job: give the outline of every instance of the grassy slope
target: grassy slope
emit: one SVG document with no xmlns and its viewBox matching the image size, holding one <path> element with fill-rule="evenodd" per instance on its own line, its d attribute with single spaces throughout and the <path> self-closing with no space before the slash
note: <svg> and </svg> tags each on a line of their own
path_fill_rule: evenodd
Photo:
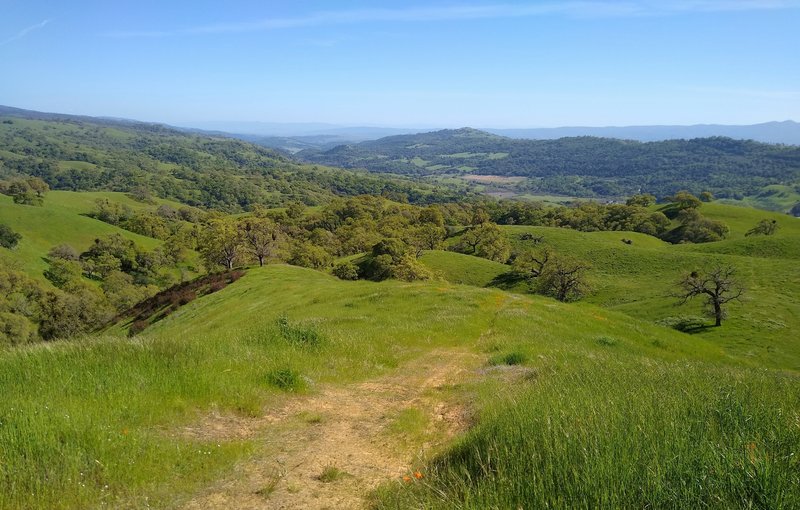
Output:
<svg viewBox="0 0 800 510">
<path fill-rule="evenodd" d="M 798 377 L 784 372 L 734 369 L 694 362 L 674 364 L 627 358 L 627 349 L 617 350 L 619 336 L 606 336 L 597 329 L 596 343 L 604 348 L 569 359 L 544 357 L 529 344 L 506 345 L 495 359 L 525 360 L 535 384 L 509 387 L 486 384 L 481 390 L 482 418 L 477 426 L 448 451 L 424 465 L 425 483 L 387 484 L 376 495 L 376 508 L 661 508 L 794 508 L 800 505 L 800 473 L 797 459 L 800 443 Z M 800 223 L 785 216 L 715 205 L 703 206 L 706 215 L 728 222 L 733 232 L 729 241 L 704 245 L 670 246 L 647 236 L 618 232 L 581 233 L 557 228 L 505 227 L 517 246 L 523 243 L 518 234 L 532 231 L 545 236 L 546 241 L 560 251 L 593 261 L 595 293 L 587 300 L 648 320 L 681 313 L 666 296 L 683 269 L 714 261 L 736 264 L 749 288 L 749 301 L 732 309 L 732 318 L 720 327 L 690 338 L 720 346 L 730 358 L 761 365 L 800 369 L 800 347 L 792 334 L 800 325 L 800 273 L 795 262 L 800 250 Z M 774 237 L 744 239 L 744 233 L 763 217 L 776 217 L 783 228 Z M 634 240 L 631 246 L 620 243 L 623 237 Z M 465 258 L 457 267 L 471 270 Z M 477 274 L 482 262 L 471 264 Z M 582 352 L 577 344 L 571 354 Z"/>
<path fill-rule="evenodd" d="M 800 327 L 800 268 L 796 263 L 800 255 L 800 220 L 784 215 L 747 208 L 717 204 L 703 204 L 704 215 L 726 222 L 732 230 L 729 239 L 720 242 L 695 245 L 671 245 L 651 236 L 629 232 L 582 232 L 558 228 L 521 226 L 502 226 L 517 249 L 528 244 L 519 237 L 526 232 L 543 236 L 546 243 L 557 251 L 591 262 L 590 283 L 594 289 L 586 301 L 653 322 L 673 316 L 702 315 L 701 301 L 693 302 L 679 307 L 673 296 L 676 282 L 684 271 L 705 267 L 716 262 L 731 264 L 738 268 L 748 294 L 743 302 L 730 304 L 730 318 L 723 327 L 704 329 L 698 334 L 723 346 L 730 355 L 748 357 L 767 366 L 800 370 L 800 346 L 791 333 Z M 497 263 L 449 252 L 428 252 L 421 259 L 448 281 L 484 287 L 509 268 Z M 745 237 L 744 233 L 764 218 L 778 220 L 780 228 L 774 236 Z M 517 284 L 509 290 L 525 292 L 524 285 Z M 622 238 L 633 240 L 631 245 L 623 244 Z"/>
<path fill-rule="evenodd" d="M 488 260 L 452 252 L 435 250 L 424 252 L 420 259 L 423 264 L 451 283 L 464 284 L 479 287 L 485 287 L 490 286 L 495 278 L 507 272 L 509 268 L 503 264 Z"/>
<path fill-rule="evenodd" d="M 252 272 L 222 291 L 199 299 L 172 315 L 132 342 L 110 333 L 106 338 L 36 347 L 0 353 L 0 392 L 5 396 L 0 405 L 0 444 L 5 456 L 0 468 L 0 508 L 86 507 L 103 501 L 111 505 L 142 506 L 147 496 L 151 505 L 166 507 L 247 452 L 248 444 L 234 442 L 207 444 L 180 437 L 171 431 L 213 409 L 257 416 L 281 394 L 267 382 L 271 370 L 296 369 L 309 392 L 320 382 L 340 382 L 364 378 L 389 370 L 426 349 L 445 346 L 462 346 L 490 353 L 523 349 L 531 359 L 560 359 L 559 364 L 606 350 L 603 338 L 613 338 L 614 354 L 670 362 L 683 359 L 726 360 L 726 356 L 713 344 L 586 304 L 564 305 L 544 298 L 516 296 L 499 291 L 445 283 L 345 282 L 311 270 L 272 265 Z M 324 338 L 318 348 L 291 345 L 276 326 L 276 318 L 284 313 L 295 327 L 313 329 Z"/>
<path fill-rule="evenodd" d="M 523 232 L 533 232 L 544 237 L 547 243 L 559 252 L 571 254 L 592 264 L 590 280 L 594 290 L 587 301 L 626 313 L 635 317 L 652 321 L 683 315 L 702 315 L 701 302 L 694 302 L 678 307 L 676 298 L 670 297 L 676 290 L 675 283 L 684 272 L 705 267 L 716 262 L 734 264 L 747 290 L 746 301 L 730 303 L 730 318 L 723 327 L 706 329 L 699 334 L 722 345 L 733 355 L 752 357 L 765 365 L 800 370 L 800 347 L 790 333 L 800 327 L 800 270 L 795 260 L 758 258 L 702 252 L 671 245 L 659 246 L 657 240 L 646 240 L 631 233 L 609 232 L 583 233 L 553 228 L 517 226 L 505 228 L 514 243 L 519 246 L 525 243 L 518 238 Z M 623 237 L 634 239 L 633 245 L 625 245 L 619 240 Z M 790 245 L 800 250 L 800 238 L 790 241 Z"/>
<path fill-rule="evenodd" d="M 7 224 L 15 231 L 22 235 L 22 239 L 14 250 L 2 250 L 11 261 L 20 265 L 21 269 L 33 277 L 42 278 L 42 272 L 48 268 L 44 258 L 52 247 L 62 243 L 68 243 L 79 251 L 88 248 L 96 237 L 116 233 L 135 241 L 141 248 L 152 249 L 159 245 L 161 241 L 132 233 L 84 215 L 93 209 L 95 199 L 103 198 L 127 204 L 135 209 L 148 206 L 130 199 L 122 193 L 102 192 L 88 192 L 80 193 L 55 191 L 47 194 L 43 207 L 38 207 L 14 204 L 11 197 L 0 195 L 0 222 Z"/>
</svg>

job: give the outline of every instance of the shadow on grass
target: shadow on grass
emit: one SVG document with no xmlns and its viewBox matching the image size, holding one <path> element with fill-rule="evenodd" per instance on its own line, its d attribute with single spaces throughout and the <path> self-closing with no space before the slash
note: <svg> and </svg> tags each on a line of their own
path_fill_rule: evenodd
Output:
<svg viewBox="0 0 800 510">
<path fill-rule="evenodd" d="M 511 271 L 495 276 L 485 287 L 495 287 L 504 290 L 508 290 L 518 285 L 518 284 L 526 282 L 525 278 Z"/>
</svg>

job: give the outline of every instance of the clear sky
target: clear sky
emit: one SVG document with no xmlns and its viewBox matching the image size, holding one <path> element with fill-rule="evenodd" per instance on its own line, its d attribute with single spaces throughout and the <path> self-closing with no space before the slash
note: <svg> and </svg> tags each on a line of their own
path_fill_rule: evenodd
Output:
<svg viewBox="0 0 800 510">
<path fill-rule="evenodd" d="M 80 1 L 0 0 L 0 104 L 47 111 L 123 117 L 180 124 L 208 121 L 325 122 L 341 124 L 419 127 L 542 127 L 546 126 L 721 123 L 740 124 L 789 119 L 800 120 L 800 0 L 551 1 L 437 0 L 374 1 L 338 0 L 250 1 L 158 0 Z"/>
</svg>

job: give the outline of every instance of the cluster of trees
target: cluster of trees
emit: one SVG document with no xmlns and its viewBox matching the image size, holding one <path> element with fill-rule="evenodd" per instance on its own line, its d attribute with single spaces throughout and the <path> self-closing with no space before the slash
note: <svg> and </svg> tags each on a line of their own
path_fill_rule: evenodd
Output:
<svg viewBox="0 0 800 510">
<path fill-rule="evenodd" d="M 41 179 L 37 177 L 21 177 L 0 181 L 0 193 L 13 197 L 13 202 L 18 204 L 39 206 L 43 205 L 44 198 L 50 187 Z"/>
<path fill-rule="evenodd" d="M 70 293 L 81 291 L 97 291 L 98 286 L 89 284 L 86 279 L 98 281 L 101 300 L 116 312 L 124 311 L 162 288 L 175 283 L 177 264 L 185 261 L 185 251 L 169 251 L 163 247 L 158 247 L 151 251 L 142 250 L 132 241 L 118 234 L 113 234 L 97 238 L 89 248 L 79 254 L 71 245 L 63 244 L 52 248 L 48 254 L 49 267 L 43 275 L 57 288 Z"/>
<path fill-rule="evenodd" d="M 99 220 L 122 228 L 138 234 L 163 240 L 176 236 L 192 235 L 192 224 L 198 224 L 207 214 L 195 208 L 184 206 L 176 209 L 168 205 L 161 205 L 153 210 L 144 209 L 135 211 L 130 207 L 124 204 L 106 199 L 96 199 L 93 211 L 88 215 Z"/>
<path fill-rule="evenodd" d="M 72 288 L 67 291 L 46 286 L 22 273 L 3 266 L 0 270 L 0 344 L 17 345 L 42 339 L 47 340 L 71 336 L 91 330 L 103 324 L 113 316 L 113 310 L 105 304 L 99 290 L 87 284 Z"/>
<path fill-rule="evenodd" d="M 562 206 L 547 206 L 540 203 L 504 200 L 498 201 L 471 201 L 436 205 L 443 214 L 446 225 L 476 225 L 476 217 L 501 225 L 525 225 L 570 228 L 583 231 L 631 231 L 652 235 L 673 243 L 690 242 L 698 243 L 720 240 L 728 235 L 728 227 L 721 222 L 704 217 L 698 210 L 704 201 L 685 191 L 681 191 L 668 198 L 668 203 L 655 212 L 651 207 L 657 200 L 652 194 L 640 194 L 632 196 L 625 204 L 605 204 L 594 202 L 584 202 Z M 465 241 L 468 247 L 474 243 L 470 235 Z M 671 219 L 676 219 L 679 225 L 674 229 Z M 707 202 L 713 197 L 706 193 L 703 197 Z M 496 261 L 503 257 L 488 256 Z M 464 249 L 464 253 L 475 253 Z"/>
<path fill-rule="evenodd" d="M 391 137 L 325 150 L 305 150 L 298 155 L 308 161 L 349 168 L 366 168 L 374 172 L 422 176 L 434 174 L 462 174 L 468 166 L 470 172 L 483 175 L 522 176 L 530 178 L 519 186 L 520 191 L 591 197 L 626 196 L 644 189 L 663 198 L 678 189 L 687 189 L 695 194 L 709 189 L 722 198 L 740 198 L 758 193 L 765 185 L 793 183 L 800 181 L 800 148 L 718 137 L 641 143 L 633 141 L 590 137 L 577 137 L 548 140 L 511 139 L 471 129 L 460 129 Z"/>
<path fill-rule="evenodd" d="M 281 261 L 300 266 L 326 270 L 331 268 L 335 258 L 367 253 L 358 260 L 343 263 L 334 268 L 334 273 L 346 279 L 366 278 L 375 279 L 394 277 L 408 280 L 429 278 L 431 273 L 416 261 L 423 250 L 440 248 L 447 234 L 442 213 L 436 205 L 423 208 L 386 200 L 380 197 L 364 196 L 335 200 L 318 210 L 311 211 L 299 203 L 292 203 L 284 210 L 279 211 L 257 208 L 249 215 L 241 218 L 213 217 L 201 225 L 198 244 L 200 252 L 208 268 L 231 268 L 242 264 Z"/>
</svg>

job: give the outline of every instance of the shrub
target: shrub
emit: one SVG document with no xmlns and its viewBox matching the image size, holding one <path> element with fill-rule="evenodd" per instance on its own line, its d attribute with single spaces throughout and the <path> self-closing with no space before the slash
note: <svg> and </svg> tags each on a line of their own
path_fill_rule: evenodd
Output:
<svg viewBox="0 0 800 510">
<path fill-rule="evenodd" d="M 617 340 L 613 338 L 606 336 L 599 336 L 595 338 L 595 340 L 599 345 L 606 346 L 613 346 L 617 344 Z"/>
<path fill-rule="evenodd" d="M 32 340 L 35 336 L 33 325 L 28 319 L 20 315 L 4 312 L 0 312 L 0 346 L 7 345 L 18 345 L 26 343 Z"/>
<path fill-rule="evenodd" d="M 511 366 L 523 364 L 527 360 L 527 356 L 523 353 L 518 351 L 515 351 L 505 354 L 498 355 L 493 357 L 489 360 L 489 364 L 494 365 L 507 365 Z"/>
<path fill-rule="evenodd" d="M 293 392 L 302 390 L 304 386 L 304 382 L 301 374 L 297 371 L 288 367 L 272 369 L 267 375 L 267 382 L 271 385 L 285 391 Z"/>
<path fill-rule="evenodd" d="M 357 280 L 359 275 L 358 274 L 358 267 L 350 261 L 337 264 L 333 269 L 332 274 L 338 278 L 344 280 Z"/>
<path fill-rule="evenodd" d="M 53 259 L 60 259 L 70 261 L 77 261 L 79 257 L 77 250 L 68 244 L 61 244 L 54 247 L 48 252 L 48 258 Z"/>
<path fill-rule="evenodd" d="M 0 246 L 10 249 L 15 247 L 18 243 L 22 236 L 16 232 L 6 225 L 0 223 Z"/>
<path fill-rule="evenodd" d="M 225 288 L 227 284 L 223 281 L 214 281 L 212 282 L 211 282 L 208 288 L 208 293 L 213 293 L 221 290 Z"/>
<path fill-rule="evenodd" d="M 410 255 L 405 255 L 393 266 L 392 271 L 394 277 L 400 280 L 407 281 L 429 280 L 433 278 L 434 276 L 433 272 Z"/>
</svg>

